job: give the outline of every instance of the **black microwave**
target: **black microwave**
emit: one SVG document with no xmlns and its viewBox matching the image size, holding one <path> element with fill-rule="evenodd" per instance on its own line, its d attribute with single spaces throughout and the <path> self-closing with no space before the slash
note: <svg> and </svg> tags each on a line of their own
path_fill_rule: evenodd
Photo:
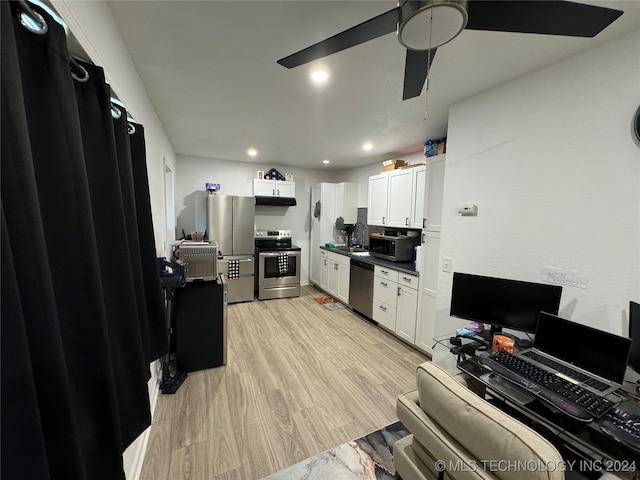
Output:
<svg viewBox="0 0 640 480">
<path fill-rule="evenodd" d="M 369 243 L 369 247 L 370 255 L 391 261 L 398 262 L 414 261 L 414 247 L 420 245 L 420 239 L 419 235 L 413 236 L 383 236 L 370 236 Z"/>
</svg>

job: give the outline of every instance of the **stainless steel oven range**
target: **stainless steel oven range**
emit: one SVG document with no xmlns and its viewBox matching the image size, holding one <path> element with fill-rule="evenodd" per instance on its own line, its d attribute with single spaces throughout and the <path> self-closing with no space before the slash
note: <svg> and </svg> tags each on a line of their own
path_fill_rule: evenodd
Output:
<svg viewBox="0 0 640 480">
<path fill-rule="evenodd" d="M 301 249 L 291 243 L 291 230 L 255 230 L 255 238 L 256 280 L 255 284 L 256 295 L 259 300 L 293 297 L 300 296 Z"/>
</svg>

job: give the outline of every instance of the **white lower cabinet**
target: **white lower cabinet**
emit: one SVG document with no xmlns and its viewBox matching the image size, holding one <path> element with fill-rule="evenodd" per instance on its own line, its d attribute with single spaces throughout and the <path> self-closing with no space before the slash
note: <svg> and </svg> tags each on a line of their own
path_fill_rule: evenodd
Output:
<svg viewBox="0 0 640 480">
<path fill-rule="evenodd" d="M 349 300 L 350 263 L 350 258 L 347 256 L 331 252 L 327 252 L 327 282 L 326 291 L 335 298 L 347 304 Z"/>
<path fill-rule="evenodd" d="M 386 267 L 375 266 L 374 277 L 374 294 L 373 319 L 380 325 L 393 332 L 404 340 L 413 344 L 415 340 L 416 316 L 418 301 L 417 291 L 418 283 L 418 277 L 393 270 Z"/>
<path fill-rule="evenodd" d="M 396 320 L 396 310 L 398 290 L 398 272 L 387 268 L 383 268 L 377 265 L 374 267 L 373 318 L 379 324 L 392 331 L 395 332 Z"/>
<path fill-rule="evenodd" d="M 396 334 L 411 344 L 415 344 L 416 332 L 416 322 L 418 302 L 418 277 L 413 276 L 400 273 L 399 275 L 397 304 L 396 311 Z"/>
<path fill-rule="evenodd" d="M 328 284 L 328 277 L 329 265 L 327 256 L 328 252 L 325 250 L 319 249 L 319 256 L 320 260 L 319 267 L 320 272 L 319 279 L 319 285 L 323 290 L 327 290 Z"/>
</svg>

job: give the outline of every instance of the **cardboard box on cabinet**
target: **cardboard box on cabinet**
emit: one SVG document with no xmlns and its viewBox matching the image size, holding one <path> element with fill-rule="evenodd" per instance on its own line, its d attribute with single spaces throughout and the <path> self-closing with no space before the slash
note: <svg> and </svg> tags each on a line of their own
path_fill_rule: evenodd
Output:
<svg viewBox="0 0 640 480">
<path fill-rule="evenodd" d="M 407 165 L 406 161 L 401 160 L 397 159 L 399 160 L 388 160 L 383 162 L 383 172 L 391 171 Z"/>
</svg>

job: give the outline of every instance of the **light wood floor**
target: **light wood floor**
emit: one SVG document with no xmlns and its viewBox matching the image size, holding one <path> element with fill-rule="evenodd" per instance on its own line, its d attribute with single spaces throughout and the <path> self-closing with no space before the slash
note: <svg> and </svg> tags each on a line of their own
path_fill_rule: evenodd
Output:
<svg viewBox="0 0 640 480">
<path fill-rule="evenodd" d="M 258 479 L 320 452 L 371 432 L 396 421 L 395 405 L 398 394 L 415 388 L 415 368 L 428 358 L 347 309 L 329 311 L 313 299 L 322 294 L 312 287 L 303 287 L 302 297 L 230 305 L 228 312 L 228 355 L 227 366 L 191 373 L 175 395 L 160 395 L 154 417 L 141 480 L 179 480 Z"/>
</svg>

